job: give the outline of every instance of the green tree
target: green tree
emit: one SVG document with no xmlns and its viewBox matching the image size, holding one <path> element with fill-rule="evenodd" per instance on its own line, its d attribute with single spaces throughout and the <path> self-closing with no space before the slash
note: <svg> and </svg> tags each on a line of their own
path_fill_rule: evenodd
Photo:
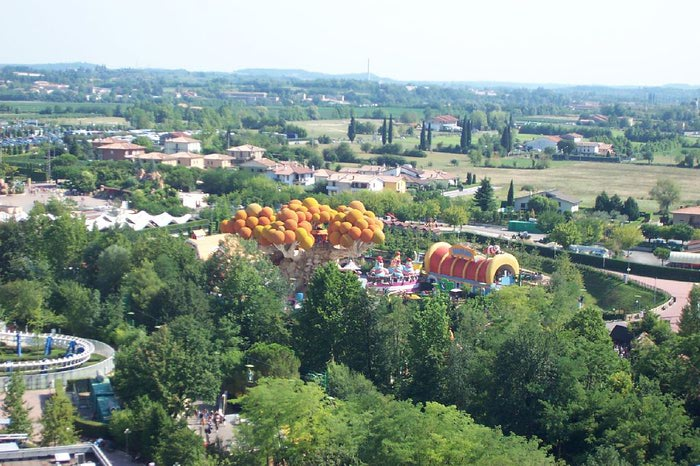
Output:
<svg viewBox="0 0 700 466">
<path fill-rule="evenodd" d="M 467 153 L 469 147 L 467 143 L 467 120 L 466 115 L 463 119 L 462 124 L 462 128 L 460 136 L 460 149 L 463 153 Z"/>
<path fill-rule="evenodd" d="M 505 152 L 505 155 L 509 154 L 512 150 L 513 146 L 512 135 L 512 131 L 511 126 L 507 124 L 504 128 L 501 136 L 500 143 L 503 148 Z"/>
<path fill-rule="evenodd" d="M 426 146 L 425 150 L 429 151 L 432 150 L 432 126 L 433 125 L 429 124 L 426 139 Z"/>
<path fill-rule="evenodd" d="M 688 336 L 696 334 L 700 334 L 700 286 L 696 285 L 690 291 L 688 299 L 688 304 L 683 308 L 679 324 L 679 333 L 684 336 Z"/>
<path fill-rule="evenodd" d="M 24 376 L 16 371 L 11 374 L 8 387 L 6 387 L 6 392 L 4 402 L 4 410 L 10 421 L 4 431 L 8 433 L 16 433 L 20 434 L 25 433 L 31 436 L 32 430 L 32 424 L 29 418 L 29 409 L 26 405 L 23 399 L 25 389 Z"/>
<path fill-rule="evenodd" d="M 614 227 L 610 233 L 607 243 L 612 250 L 618 252 L 625 250 L 629 250 L 638 244 L 643 241 L 643 236 L 638 226 L 634 224 L 623 225 Z"/>
<path fill-rule="evenodd" d="M 446 209 L 442 211 L 441 215 L 443 220 L 449 225 L 454 227 L 456 229 L 457 226 L 461 226 L 467 223 L 469 219 L 468 211 L 460 206 L 452 205 Z"/>
<path fill-rule="evenodd" d="M 659 259 L 661 260 L 663 266 L 664 261 L 665 261 L 669 259 L 670 255 L 670 249 L 663 247 L 658 247 L 653 250 L 653 255 Z"/>
<path fill-rule="evenodd" d="M 184 425 L 169 431 L 161 438 L 155 453 L 155 459 L 158 464 L 169 465 L 179 464 L 197 466 L 206 466 L 214 464 L 207 459 L 206 451 L 201 437 L 188 427 Z"/>
<path fill-rule="evenodd" d="M 627 216 L 630 221 L 636 221 L 640 216 L 640 212 L 639 207 L 635 199 L 631 196 L 626 199 L 623 206 L 622 213 Z"/>
<path fill-rule="evenodd" d="M 443 372 L 446 362 L 446 355 L 449 347 L 450 337 L 449 331 L 448 298 L 444 293 L 423 300 L 413 314 L 411 321 L 411 328 L 409 336 L 410 354 L 408 361 L 410 377 L 407 388 L 407 395 L 415 400 L 424 401 L 437 399 L 441 391 L 443 380 Z"/>
<path fill-rule="evenodd" d="M 100 300 L 100 295 L 99 291 L 86 287 L 77 282 L 66 280 L 58 283 L 54 292 L 50 300 L 51 308 L 58 314 L 65 318 L 65 324 L 70 334 L 82 336 L 97 337 L 96 332 L 102 310 Z"/>
<path fill-rule="evenodd" d="M 565 248 L 573 244 L 580 244 L 582 237 L 580 232 L 575 222 L 571 221 L 556 225 L 549 235 L 549 238 L 553 241 L 561 245 Z"/>
<path fill-rule="evenodd" d="M 514 184 L 512 179 L 509 186 L 508 194 L 507 192 L 507 198 L 506 205 L 509 207 L 514 207 Z"/>
<path fill-rule="evenodd" d="M 558 142 L 557 145 L 558 150 L 565 154 L 565 155 L 569 155 L 575 152 L 576 148 L 576 144 L 573 141 L 564 139 Z"/>
<path fill-rule="evenodd" d="M 529 211 L 534 211 L 536 215 L 545 212 L 558 211 L 559 207 L 557 201 L 554 200 L 542 195 L 535 195 L 530 198 L 528 202 L 527 207 Z"/>
<path fill-rule="evenodd" d="M 381 127 L 381 135 L 382 145 L 388 144 L 387 143 L 387 123 L 386 116 L 383 120 L 383 123 Z"/>
<path fill-rule="evenodd" d="M 47 446 L 68 445 L 78 442 L 78 436 L 74 430 L 75 410 L 62 385 L 57 383 L 54 394 L 47 400 L 45 404 L 41 421 L 43 427 L 41 444 Z"/>
<path fill-rule="evenodd" d="M 426 124 L 424 120 L 423 121 L 421 127 L 420 137 L 419 142 L 419 147 L 417 147 L 421 150 L 426 150 Z"/>
<path fill-rule="evenodd" d="M 348 137 L 351 142 L 354 142 L 357 133 L 356 130 L 356 124 L 354 116 L 352 116 L 348 128 L 348 134 L 347 132 Z"/>
<path fill-rule="evenodd" d="M 51 323 L 55 321 L 55 316 L 46 309 L 44 304 L 45 296 L 45 289 L 43 284 L 37 281 L 17 280 L 0 285 L 0 314 L 5 322 L 14 322 L 21 327 L 28 326 L 33 330 L 41 331 Z"/>
<path fill-rule="evenodd" d="M 131 252 L 126 248 L 116 244 L 109 246 L 100 253 L 97 259 L 96 265 L 97 271 L 96 278 L 96 282 L 102 294 L 105 296 L 114 292 L 120 287 L 122 279 L 129 271 L 131 267 Z"/>
<path fill-rule="evenodd" d="M 663 214 L 668 214 L 670 206 L 675 203 L 680 199 L 680 189 L 676 182 L 668 178 L 663 178 L 658 180 L 655 186 L 651 190 L 649 194 L 658 202 L 660 211 Z"/>
<path fill-rule="evenodd" d="M 299 377 L 299 371 L 300 361 L 295 355 L 292 349 L 276 343 L 267 343 L 257 342 L 245 352 L 245 360 L 249 363 L 254 365 L 256 369 L 256 374 L 262 377 L 266 377 L 287 378 L 291 379 Z"/>
<path fill-rule="evenodd" d="M 484 112 L 480 110 L 473 111 L 470 116 L 470 119 L 473 125 L 473 128 L 480 131 L 486 129 L 487 129 L 487 116 Z"/>
<path fill-rule="evenodd" d="M 68 180 L 68 184 L 71 188 L 76 190 L 81 193 L 92 193 L 95 189 L 97 180 L 96 176 L 92 171 L 88 170 L 76 170 L 72 172 Z"/>
<path fill-rule="evenodd" d="M 388 127 L 387 132 L 387 140 L 389 144 L 393 144 L 393 131 L 394 133 L 393 124 L 393 116 L 390 114 Z"/>
<path fill-rule="evenodd" d="M 481 181 L 480 188 L 475 192 L 474 199 L 476 203 L 483 212 L 495 210 L 496 206 L 496 202 L 494 194 L 494 191 L 489 178 L 484 177 Z"/>
</svg>

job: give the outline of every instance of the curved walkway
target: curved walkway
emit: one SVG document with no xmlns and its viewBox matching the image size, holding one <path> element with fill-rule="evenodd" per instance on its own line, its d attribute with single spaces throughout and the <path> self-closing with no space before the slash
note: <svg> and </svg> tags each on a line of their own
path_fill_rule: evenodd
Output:
<svg viewBox="0 0 700 466">
<path fill-rule="evenodd" d="M 675 301 L 656 312 L 660 317 L 670 323 L 673 330 L 677 331 L 680 318 L 683 308 L 688 304 L 688 296 L 695 283 L 669 280 L 634 275 L 630 275 L 630 280 L 663 290 L 673 297 Z"/>
</svg>

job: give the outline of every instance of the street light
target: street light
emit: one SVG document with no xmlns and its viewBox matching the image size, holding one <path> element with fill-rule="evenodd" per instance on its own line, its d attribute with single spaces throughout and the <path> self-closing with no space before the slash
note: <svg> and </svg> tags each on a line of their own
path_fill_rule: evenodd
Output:
<svg viewBox="0 0 700 466">
<path fill-rule="evenodd" d="M 132 431 L 128 428 L 127 427 L 124 431 L 125 439 L 125 450 L 128 457 L 129 454 L 128 441 L 129 435 L 131 432 Z"/>
<path fill-rule="evenodd" d="M 626 269 L 627 274 L 626 272 L 624 279 L 624 283 L 626 284 L 628 283 L 629 275 L 631 271 L 631 270 L 629 262 L 628 265 Z"/>
</svg>

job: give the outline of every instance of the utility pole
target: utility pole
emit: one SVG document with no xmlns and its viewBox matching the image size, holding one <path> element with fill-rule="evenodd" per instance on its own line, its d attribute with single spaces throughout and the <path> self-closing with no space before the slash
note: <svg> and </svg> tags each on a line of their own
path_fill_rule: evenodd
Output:
<svg viewBox="0 0 700 466">
<path fill-rule="evenodd" d="M 47 181 L 50 182 L 51 180 L 51 151 L 52 149 L 50 145 L 47 151 Z"/>
</svg>

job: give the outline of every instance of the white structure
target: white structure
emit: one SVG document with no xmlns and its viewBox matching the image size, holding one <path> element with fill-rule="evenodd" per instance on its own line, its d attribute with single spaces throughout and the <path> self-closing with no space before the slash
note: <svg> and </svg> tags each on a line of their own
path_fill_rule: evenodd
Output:
<svg viewBox="0 0 700 466">
<path fill-rule="evenodd" d="M 174 154 L 180 152 L 184 152 L 197 153 L 201 152 L 201 143 L 199 140 L 187 137 L 182 136 L 175 138 L 166 140 L 164 146 L 164 152 L 167 154 Z"/>
<path fill-rule="evenodd" d="M 520 197 L 514 199 L 514 210 L 527 210 L 529 201 L 535 196 L 540 196 L 555 200 L 558 204 L 558 211 L 562 213 L 567 212 L 575 212 L 579 210 L 580 201 L 570 196 L 561 193 L 555 190 L 549 190 L 530 194 Z"/>
<path fill-rule="evenodd" d="M 311 169 L 303 165 L 296 162 L 278 162 L 271 170 L 267 172 L 268 177 L 269 177 L 275 181 L 289 185 L 308 186 L 315 184 L 314 171 Z"/>
<path fill-rule="evenodd" d="M 233 157 L 235 163 L 243 163 L 247 161 L 254 160 L 259 160 L 263 158 L 265 153 L 266 149 L 248 144 L 240 146 L 232 147 L 227 149 L 227 154 Z"/>
<path fill-rule="evenodd" d="M 328 194 L 340 193 L 341 192 L 355 192 L 363 190 L 374 191 L 382 191 L 384 188 L 384 183 L 378 176 L 358 174 L 339 174 L 330 175 L 327 180 L 327 187 L 326 187 Z"/>
<path fill-rule="evenodd" d="M 548 148 L 553 148 L 556 152 L 557 148 L 557 143 L 562 139 L 557 136 L 546 136 L 540 138 L 534 139 L 525 143 L 524 146 L 526 150 L 530 151 L 534 151 L 541 152 Z"/>
<path fill-rule="evenodd" d="M 599 142 L 591 142 L 576 142 L 576 153 L 580 155 L 609 155 L 614 154 L 613 145 Z"/>
</svg>

